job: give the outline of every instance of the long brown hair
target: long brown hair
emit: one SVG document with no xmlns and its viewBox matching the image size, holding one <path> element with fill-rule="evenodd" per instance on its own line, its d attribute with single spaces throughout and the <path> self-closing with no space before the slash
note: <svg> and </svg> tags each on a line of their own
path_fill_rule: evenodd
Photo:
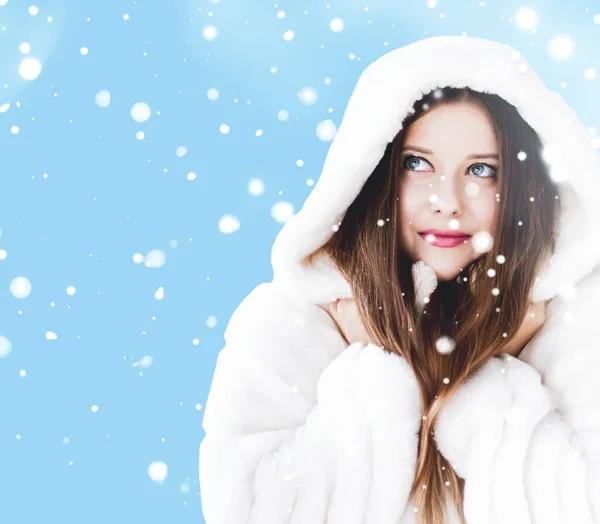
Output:
<svg viewBox="0 0 600 524">
<path fill-rule="evenodd" d="M 453 501 L 459 514 L 463 515 L 464 483 L 438 449 L 433 438 L 437 417 L 455 391 L 488 359 L 501 353 L 504 345 L 513 338 L 526 313 L 537 274 L 554 250 L 560 207 L 557 188 L 549 177 L 548 168 L 542 157 L 542 144 L 537 134 L 519 114 L 516 108 L 497 95 L 464 88 L 448 87 L 432 91 L 416 102 L 379 163 L 346 213 L 338 229 L 326 244 L 307 257 L 309 264 L 314 258 L 325 255 L 349 282 L 367 332 L 375 343 L 405 358 L 416 375 L 424 408 L 421 425 L 416 470 L 411 496 L 415 495 L 417 523 L 438 524 L 445 523 L 447 496 Z M 499 208 L 492 249 L 464 268 L 456 279 L 440 282 L 421 315 L 416 306 L 411 261 L 399 245 L 398 216 L 401 161 L 400 156 L 407 130 L 423 113 L 436 106 L 447 102 L 480 102 L 488 110 L 498 142 L 499 160 Z M 440 354 L 434 345 L 441 335 L 452 337 L 456 347 L 450 354 Z M 517 160 L 520 150 L 527 154 L 526 161 Z M 496 269 L 494 278 L 487 277 L 487 269 Z M 498 255 L 505 256 L 505 263 L 497 262 Z M 387 226 L 381 227 L 378 219 L 384 219 Z M 499 288 L 500 294 L 492 294 L 492 288 Z"/>
</svg>

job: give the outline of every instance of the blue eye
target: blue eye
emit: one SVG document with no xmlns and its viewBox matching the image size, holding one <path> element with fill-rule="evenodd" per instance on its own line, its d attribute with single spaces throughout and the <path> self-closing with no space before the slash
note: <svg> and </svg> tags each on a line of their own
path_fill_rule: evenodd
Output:
<svg viewBox="0 0 600 524">
<path fill-rule="evenodd" d="M 469 170 L 474 168 L 478 171 L 473 170 L 472 174 L 477 177 L 486 179 L 488 178 L 492 179 L 496 178 L 497 167 L 482 162 L 470 165 Z M 409 155 L 404 158 L 402 167 L 411 171 L 419 172 L 425 170 L 416 169 L 421 161 L 426 163 L 431 166 L 429 162 L 423 158 L 417 156 Z M 484 175 L 485 169 L 486 168 L 490 171 L 490 175 Z M 408 162 L 413 162 L 412 166 Z M 416 160 L 416 165 L 414 162 Z"/>
<path fill-rule="evenodd" d="M 479 168 L 477 167 L 488 168 L 491 172 L 491 174 L 487 176 L 481 176 L 481 171 L 480 171 L 474 175 L 477 176 L 481 178 L 495 178 L 496 176 L 496 169 L 495 167 L 485 163 L 479 163 L 471 165 L 470 168 Z"/>
<path fill-rule="evenodd" d="M 403 167 L 404 167 L 412 171 L 416 171 L 418 170 L 414 168 L 416 167 L 410 167 L 407 165 L 409 161 L 414 161 L 416 160 L 417 162 L 422 161 L 426 162 L 429 164 L 426 160 L 420 157 L 414 156 L 408 156 L 404 158 Z"/>
</svg>

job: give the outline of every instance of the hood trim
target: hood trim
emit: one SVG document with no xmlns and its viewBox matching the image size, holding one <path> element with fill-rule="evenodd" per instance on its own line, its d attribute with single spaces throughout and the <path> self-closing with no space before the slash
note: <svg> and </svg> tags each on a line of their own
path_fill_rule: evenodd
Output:
<svg viewBox="0 0 600 524">
<path fill-rule="evenodd" d="M 289 219 L 276 237 L 271 254 L 273 281 L 298 297 L 315 302 L 352 297 L 351 288 L 339 272 L 323 259 L 309 265 L 303 259 L 324 244 L 334 233 L 333 227 L 341 222 L 346 212 L 383 156 L 386 148 L 400 130 L 402 121 L 411 113 L 414 102 L 437 87 L 469 87 L 477 91 L 497 94 L 510 103 L 539 135 L 545 149 L 553 152 L 553 165 L 561 165 L 567 176 L 558 186 L 563 211 L 560 218 L 555 252 L 539 274 L 532 296 L 532 301 L 547 300 L 560 293 L 570 297 L 576 284 L 600 264 L 600 242 L 594 242 L 600 223 L 600 205 L 591 196 L 600 194 L 600 160 L 591 143 L 591 138 L 574 111 L 559 94 L 548 89 L 520 53 L 508 45 L 476 37 L 438 36 L 421 40 L 388 52 L 369 65 L 361 75 L 351 95 L 339 128 L 328 151 L 320 177 L 301 210 Z M 417 75 L 404 75 L 404 71 L 418 71 Z"/>
</svg>

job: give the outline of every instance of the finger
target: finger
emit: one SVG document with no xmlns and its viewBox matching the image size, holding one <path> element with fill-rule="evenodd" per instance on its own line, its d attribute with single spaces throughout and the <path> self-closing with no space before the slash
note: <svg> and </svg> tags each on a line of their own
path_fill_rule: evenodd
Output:
<svg viewBox="0 0 600 524">
<path fill-rule="evenodd" d="M 337 310 L 345 310 L 350 307 L 351 307 L 354 302 L 354 299 L 348 298 L 341 298 L 343 299 L 338 299 L 337 308 Z"/>
<path fill-rule="evenodd" d="M 332 307 L 332 302 L 326 302 L 328 303 L 318 304 L 318 307 L 325 311 L 327 313 L 333 318 L 335 319 L 335 316 L 337 313 L 336 309 Z"/>
<path fill-rule="evenodd" d="M 543 301 L 537 303 L 531 304 L 528 312 L 530 317 L 533 319 L 538 319 L 543 316 L 545 309 L 545 304 Z"/>
</svg>

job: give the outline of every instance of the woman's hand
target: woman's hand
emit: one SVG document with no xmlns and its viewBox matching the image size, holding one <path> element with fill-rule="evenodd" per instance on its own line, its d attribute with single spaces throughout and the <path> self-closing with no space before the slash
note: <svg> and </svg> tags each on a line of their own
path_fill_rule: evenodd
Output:
<svg viewBox="0 0 600 524">
<path fill-rule="evenodd" d="M 323 309 L 331 316 L 336 323 L 339 330 L 342 335 L 350 345 L 354 342 L 362 342 L 365 346 L 372 342 L 364 327 L 364 325 L 357 308 L 355 300 L 351 298 L 346 298 L 318 305 Z"/>
<path fill-rule="evenodd" d="M 335 322 L 340 332 L 349 344 L 359 341 L 366 345 L 373 342 L 370 338 L 365 329 L 354 299 L 346 298 L 318 305 L 330 315 Z M 527 344 L 545 323 L 545 301 L 530 304 L 523 320 L 514 338 L 504 346 L 502 352 L 517 357 Z"/>
<path fill-rule="evenodd" d="M 517 357 L 525 346 L 545 323 L 545 302 L 541 301 L 536 303 L 530 303 L 529 307 L 515 337 L 504 347 L 502 352 Z"/>
</svg>

